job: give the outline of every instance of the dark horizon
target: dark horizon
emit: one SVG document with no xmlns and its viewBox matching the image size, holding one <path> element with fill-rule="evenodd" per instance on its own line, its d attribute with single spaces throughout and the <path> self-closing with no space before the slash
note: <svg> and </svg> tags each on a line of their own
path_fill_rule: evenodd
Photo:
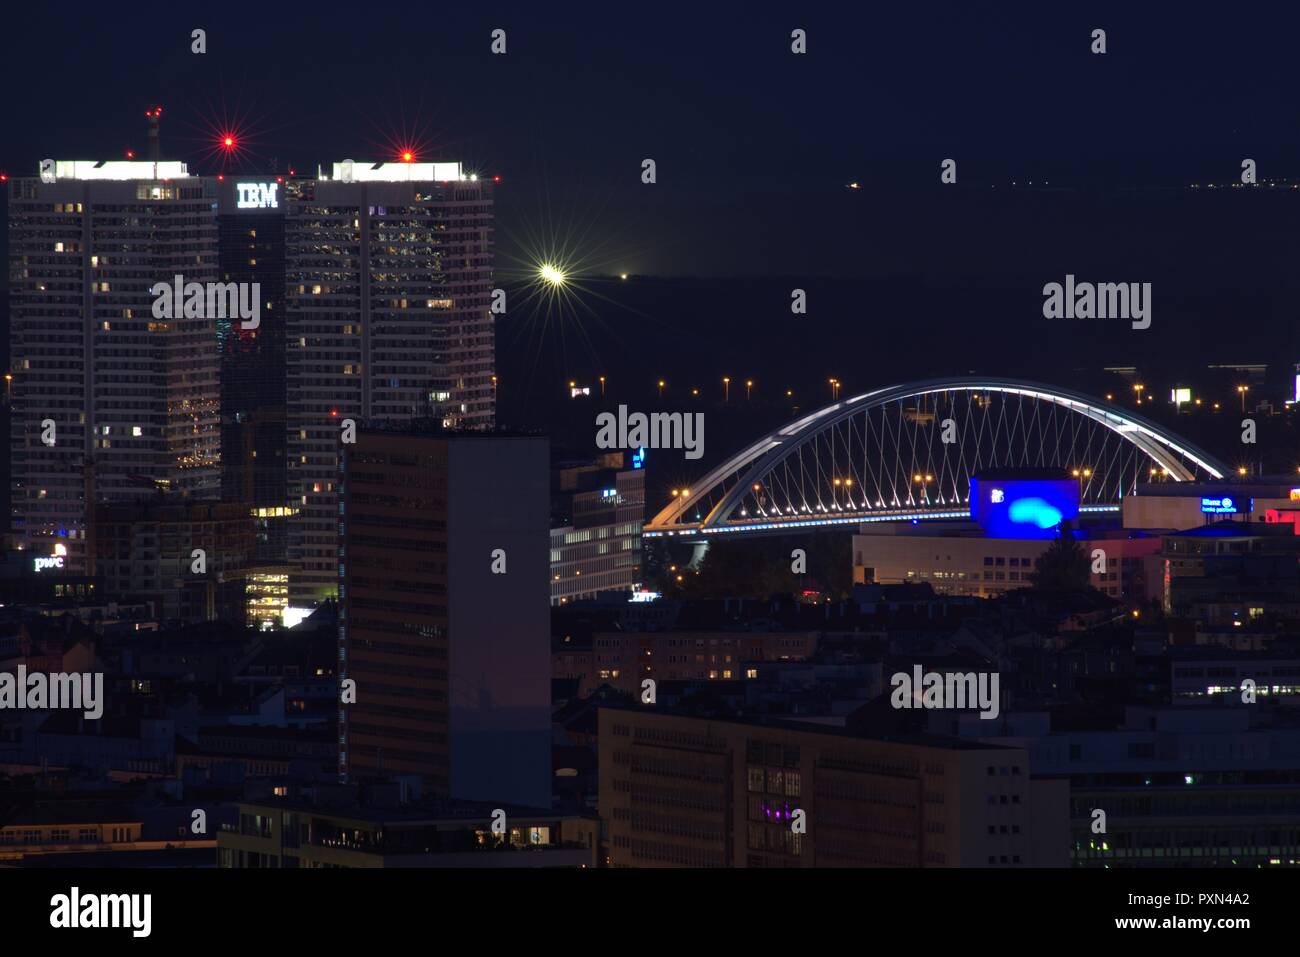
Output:
<svg viewBox="0 0 1300 957">
<path fill-rule="evenodd" d="M 12 98 L 0 150 L 0 172 L 31 176 L 42 157 L 110 159 L 146 155 L 144 110 L 162 103 L 162 152 L 207 175 L 223 168 L 218 136 L 230 130 L 239 138 L 233 168 L 303 172 L 340 158 L 396 160 L 402 148 L 503 176 L 498 244 L 506 257 L 544 241 L 572 242 L 580 258 L 640 274 L 764 275 L 784 268 L 802 275 L 860 276 L 894 272 L 886 253 L 922 209 L 902 264 L 975 273 L 1019 250 L 1015 224 L 963 222 L 959 207 L 1031 182 L 1093 194 L 1137 189 L 1159 195 L 1198 183 L 1237 181 L 1243 157 L 1257 160 L 1260 180 L 1300 181 L 1300 130 L 1283 122 L 1300 70 L 1288 48 L 1287 14 L 1225 17 L 1217 4 L 1185 4 L 1176 18 L 1115 3 L 1072 12 L 1015 5 L 990 12 L 951 4 L 928 9 L 669 8 L 668 17 L 591 7 L 485 13 L 450 10 L 412 24 L 409 14 L 376 10 L 340 31 L 336 17 L 269 6 L 250 16 L 219 8 L 197 16 L 160 5 L 134 6 L 60 40 L 56 70 L 42 44 L 16 44 L 0 69 L 6 89 L 40 92 Z M 8 13 L 14 38 L 43 29 L 43 7 L 19 6 Z M 958 161 L 957 184 L 940 186 L 939 163 L 950 156 Z M 1091 55 L 1089 33 L 1096 26 L 1108 30 L 1107 54 Z M 638 178 L 645 156 L 658 162 L 658 183 L 646 187 Z M 807 30 L 808 54 L 791 55 L 791 29 Z M 207 29 L 207 53 L 190 53 L 190 30 Z M 507 30 L 507 54 L 488 52 L 494 27 Z M 1158 216 L 1136 241 L 1150 243 L 1163 232 Z M 955 231 L 949 262 L 942 235 Z M 1094 240 L 1109 241 L 1113 233 L 1096 226 Z M 984 244 L 992 255 L 967 259 Z"/>
</svg>

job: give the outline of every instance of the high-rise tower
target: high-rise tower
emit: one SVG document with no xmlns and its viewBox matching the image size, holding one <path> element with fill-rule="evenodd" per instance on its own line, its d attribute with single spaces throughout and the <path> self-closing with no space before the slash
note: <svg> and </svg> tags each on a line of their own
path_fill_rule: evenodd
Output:
<svg viewBox="0 0 1300 957">
<path fill-rule="evenodd" d="M 65 568 L 87 572 L 87 495 L 106 502 L 132 501 L 162 489 L 197 498 L 216 497 L 220 485 L 219 360 L 214 319 L 176 309 L 170 318 L 155 318 L 153 287 L 182 275 L 186 282 L 206 283 L 217 278 L 216 180 L 188 175 L 185 163 L 156 161 L 44 161 L 40 176 L 16 178 L 9 182 L 9 243 L 12 395 L 12 515 L 18 544 L 44 552 L 62 544 L 66 550 Z"/>
<path fill-rule="evenodd" d="M 300 510 L 289 526 L 290 605 L 307 606 L 337 593 L 339 455 L 344 424 L 398 424 L 429 417 L 451 428 L 488 428 L 494 424 L 494 326 L 491 311 L 493 226 L 491 181 L 464 174 L 459 163 L 362 164 L 345 161 L 313 179 L 289 180 L 285 193 L 288 504 Z"/>
</svg>

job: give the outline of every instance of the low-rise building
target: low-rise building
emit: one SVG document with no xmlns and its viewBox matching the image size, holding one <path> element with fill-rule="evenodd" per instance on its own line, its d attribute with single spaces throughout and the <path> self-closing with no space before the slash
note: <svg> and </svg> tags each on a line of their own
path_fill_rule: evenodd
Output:
<svg viewBox="0 0 1300 957">
<path fill-rule="evenodd" d="M 445 800 L 378 805 L 357 802 L 333 803 L 301 798 L 241 803 L 238 822 L 217 834 L 219 868 L 284 868 L 593 867 L 598 865 L 599 833 L 595 819 L 486 803 Z"/>
<path fill-rule="evenodd" d="M 643 679 L 716 682 L 756 678 L 758 662 L 807 660 L 816 650 L 818 633 L 811 631 L 740 632 L 734 631 L 611 632 L 603 631 L 592 634 L 589 640 L 553 640 L 553 679 L 578 679 L 578 695 L 585 695 L 604 684 L 624 692 L 640 694 Z"/>
<path fill-rule="evenodd" d="M 561 465 L 554 471 L 552 480 L 551 571 L 550 602 L 554 605 L 597 596 L 600 592 L 631 592 L 642 583 L 642 534 L 645 500 L 644 471 L 638 466 L 625 470 L 623 452 L 606 453 L 593 462 Z"/>
<path fill-rule="evenodd" d="M 871 738 L 842 727 L 787 721 L 704 717 L 666 713 L 644 706 L 608 706 L 600 711 L 599 807 L 609 834 L 610 865 L 661 867 L 956 867 L 1066 866 L 1068 842 L 1068 791 L 1064 781 L 1032 778 L 1026 750 L 923 735 Z"/>
</svg>

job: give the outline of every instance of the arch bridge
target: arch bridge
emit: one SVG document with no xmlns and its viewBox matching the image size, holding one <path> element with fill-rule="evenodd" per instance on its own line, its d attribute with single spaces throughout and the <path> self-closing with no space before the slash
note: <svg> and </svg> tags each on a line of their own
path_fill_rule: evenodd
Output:
<svg viewBox="0 0 1300 957">
<path fill-rule="evenodd" d="M 1187 481 L 1223 479 L 1228 469 L 1223 463 L 1145 417 L 1080 392 L 1017 379 L 977 377 L 930 379 L 876 390 L 830 404 L 767 435 L 728 458 L 688 488 L 674 491 L 674 499 L 645 526 L 645 536 L 702 535 L 894 520 L 968 517 L 969 478 L 988 468 L 1066 468 L 1079 479 L 1082 511 L 1114 511 L 1140 481 Z"/>
</svg>

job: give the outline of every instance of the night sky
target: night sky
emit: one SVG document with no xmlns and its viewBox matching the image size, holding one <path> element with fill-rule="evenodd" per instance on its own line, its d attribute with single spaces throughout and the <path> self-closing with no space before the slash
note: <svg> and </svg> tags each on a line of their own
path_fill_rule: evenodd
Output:
<svg viewBox="0 0 1300 957">
<path fill-rule="evenodd" d="M 1258 160 L 1261 177 L 1300 177 L 1295 7 L 1250 6 L 1248 13 L 1208 4 L 957 4 L 686 4 L 486 5 L 287 4 L 205 5 L 187 13 L 168 3 L 59 8 L 63 26 L 51 31 L 52 6 L 21 4 L 6 10 L 5 88 L 10 92 L 0 162 L 10 173 L 32 173 L 41 156 L 114 158 L 144 146 L 144 108 L 162 102 L 164 151 L 204 173 L 218 169 L 209 147 L 224 117 L 241 133 L 247 167 L 291 166 L 383 156 L 403 141 L 503 176 L 502 244 L 545 230 L 544 222 L 582 226 L 602 246 L 595 258 L 613 271 L 705 275 L 793 273 L 856 276 L 915 270 L 985 273 L 991 260 L 1025 258 L 1024 221 L 1000 223 L 969 195 L 1032 181 L 1076 189 L 1177 188 L 1199 180 L 1235 181 L 1244 156 Z M 959 160 L 958 188 L 941 191 L 937 164 L 947 156 Z M 658 162 L 659 182 L 650 188 L 638 181 L 645 156 Z M 490 31 L 507 29 L 507 55 L 489 53 Z M 1094 26 L 1108 30 L 1108 53 L 1088 51 Z M 789 52 L 793 27 L 808 31 L 808 54 Z M 190 53 L 190 30 L 207 30 L 208 53 Z M 23 43 L 24 35 L 58 40 Z"/>
<path fill-rule="evenodd" d="M 566 250 L 582 273 L 743 279 L 767 285 L 693 285 L 690 293 L 595 283 L 587 312 L 570 317 L 566 340 L 513 314 L 499 334 L 504 402 L 524 408 L 569 375 L 715 380 L 723 372 L 793 386 L 838 374 L 852 388 L 913 375 L 986 371 L 1088 386 L 1070 370 L 1118 364 L 1164 364 L 1173 374 L 1215 361 L 1270 361 L 1280 378 L 1300 356 L 1296 320 L 1299 190 L 1189 190 L 1191 183 L 1237 183 L 1244 157 L 1257 160 L 1260 180 L 1300 180 L 1300 64 L 1293 47 L 1300 16 L 1292 4 L 1235 11 L 1220 4 L 861 4 L 636 4 L 593 5 L 254 5 L 244 8 L 133 4 L 66 12 L 52 33 L 51 8 L 24 4 L 6 10 L 8 107 L 0 170 L 34 175 L 40 157 L 121 158 L 129 147 L 145 156 L 145 108 L 163 103 L 162 150 L 204 174 L 222 169 L 214 144 L 225 128 L 240 139 L 236 171 L 306 170 L 341 159 L 393 159 L 403 146 L 498 176 L 498 271 L 504 280 L 554 248 Z M 1153 282 L 1154 326 L 1139 334 L 1122 322 L 1049 324 L 1041 317 L 1042 286 L 1072 272 L 1082 280 Z M 789 289 L 808 288 L 810 312 L 790 350 Z M 940 161 L 958 160 L 958 184 L 940 184 Z M 808 54 L 792 55 L 790 31 L 807 30 Z M 492 56 L 490 32 L 507 30 L 507 55 Z M 207 54 L 190 53 L 190 31 L 207 30 Z M 1107 30 L 1107 54 L 1090 53 L 1092 29 Z M 658 183 L 640 183 L 643 158 L 656 159 Z M 535 378 L 547 387 L 518 392 L 519 382 Z"/>
</svg>

